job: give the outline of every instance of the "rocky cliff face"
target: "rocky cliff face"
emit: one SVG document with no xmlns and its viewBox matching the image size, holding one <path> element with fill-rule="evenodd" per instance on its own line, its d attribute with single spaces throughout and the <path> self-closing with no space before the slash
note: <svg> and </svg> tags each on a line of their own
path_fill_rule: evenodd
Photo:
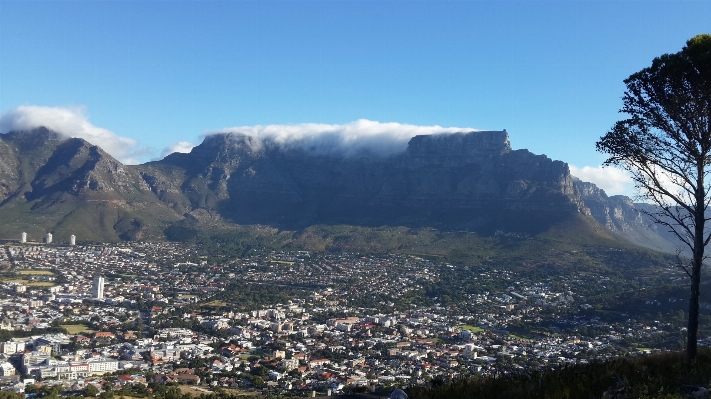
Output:
<svg viewBox="0 0 711 399">
<path fill-rule="evenodd" d="M 0 136 L 0 211 L 1 237 L 17 237 L 21 231 L 27 231 L 31 238 L 38 239 L 49 231 L 54 232 L 58 240 L 67 239 L 70 234 L 75 234 L 83 240 L 111 240 L 137 238 L 143 237 L 150 223 L 179 219 L 180 215 L 171 210 L 152 193 L 148 184 L 134 168 L 125 166 L 99 148 L 81 139 L 64 137 L 43 128 L 30 131 L 9 133 Z"/>
<path fill-rule="evenodd" d="M 524 150 L 512 151 L 506 131 L 490 131 L 413 137 L 404 153 L 387 157 L 365 154 L 354 156 L 317 155 L 298 148 L 283 149 L 257 142 L 251 137 L 229 134 L 210 135 L 189 154 L 174 154 L 162 160 L 139 167 L 154 192 L 160 196 L 169 190 L 176 192 L 178 185 L 187 201 L 173 201 L 188 211 L 187 202 L 192 209 L 207 208 L 234 222 L 268 224 L 286 228 L 299 228 L 314 224 L 347 224 L 378 225 L 389 224 L 475 230 L 490 233 L 497 230 L 516 231 L 539 231 L 569 213 L 579 212 L 579 202 L 566 164 Z M 182 181 L 171 183 L 166 171 L 182 175 Z"/>
<path fill-rule="evenodd" d="M 364 153 L 335 156 L 293 146 L 286 149 L 245 135 L 217 134 L 209 136 L 189 154 L 173 154 L 160 161 L 136 166 L 124 166 L 97 147 L 79 139 L 68 139 L 41 127 L 32 131 L 0 134 L 0 234 L 6 238 L 15 237 L 22 230 L 41 237 L 46 231 L 91 236 L 97 240 L 138 238 L 159 231 L 170 223 L 186 218 L 200 219 L 206 217 L 243 224 L 260 224 L 296 230 L 313 224 L 393 225 L 475 231 L 486 235 L 498 231 L 535 234 L 577 213 L 593 217 L 605 227 L 638 244 L 669 250 L 668 243 L 627 197 L 609 197 L 593 184 L 582 182 L 570 175 L 567 164 L 522 150 L 512 150 L 506 131 L 474 132 L 413 137 L 404 152 L 388 156 Z"/>
<path fill-rule="evenodd" d="M 593 184 L 574 178 L 574 187 L 585 207 L 589 209 L 590 215 L 609 230 L 614 232 L 628 241 L 646 247 L 666 252 L 675 253 L 678 246 L 677 240 L 657 225 L 640 210 L 644 209 L 649 210 L 650 205 L 636 204 L 628 197 L 620 195 L 614 196 L 608 196 L 604 191 Z"/>
</svg>

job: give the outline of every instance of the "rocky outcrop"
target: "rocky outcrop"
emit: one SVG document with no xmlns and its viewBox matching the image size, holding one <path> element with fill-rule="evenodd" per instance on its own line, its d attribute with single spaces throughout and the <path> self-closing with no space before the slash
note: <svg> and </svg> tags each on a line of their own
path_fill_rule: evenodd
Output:
<svg viewBox="0 0 711 399">
<path fill-rule="evenodd" d="M 165 192 L 169 183 L 158 177 L 161 171 L 178 168 L 183 174 L 183 180 L 177 184 L 192 207 L 215 211 L 233 222 L 267 224 L 287 228 L 299 228 L 314 224 L 344 223 L 366 225 L 389 224 L 475 230 L 490 233 L 497 230 L 533 232 L 543 229 L 568 214 L 580 211 L 567 164 L 522 150 L 512 151 L 506 131 L 489 131 L 412 137 L 404 153 L 385 157 L 368 154 L 353 156 L 317 155 L 295 147 L 285 150 L 244 135 L 220 134 L 209 136 L 189 154 L 174 154 L 162 160 L 138 167 L 155 193 Z"/>
<path fill-rule="evenodd" d="M 512 150 L 507 131 L 468 132 L 413 137 L 404 151 L 388 157 L 367 152 L 335 156 L 296 146 L 286 148 L 240 134 L 217 134 L 209 136 L 188 154 L 172 154 L 160 161 L 134 166 L 123 165 L 99 148 L 79 139 L 66 138 L 44 128 L 0 135 L 0 218 L 3 222 L 1 237 L 14 237 L 22 230 L 41 235 L 46 231 L 80 233 L 98 240 L 145 237 L 151 228 L 156 235 L 170 223 L 186 218 L 196 221 L 223 221 L 297 229 L 317 224 L 390 225 L 476 231 L 483 234 L 492 234 L 497 231 L 535 234 L 575 214 L 591 216 L 606 228 L 635 243 L 672 252 L 668 238 L 639 211 L 639 205 L 622 196 L 609 196 L 593 184 L 583 182 L 571 176 L 567 164 L 524 150 Z"/>
<path fill-rule="evenodd" d="M 150 187 L 136 169 L 122 164 L 98 147 L 78 138 L 67 138 L 43 128 L 0 135 L 0 147 L 2 163 L 8 167 L 0 166 L 0 196 L 0 218 L 3 224 L 0 230 L 0 238 L 15 237 L 22 231 L 26 231 L 36 238 L 53 231 L 58 240 L 67 239 L 70 234 L 75 234 L 81 240 L 94 240 L 98 241 L 137 238 L 143 236 L 149 225 L 154 224 L 159 232 L 161 223 L 178 220 L 181 216 L 169 208 L 152 193 Z"/>
<path fill-rule="evenodd" d="M 675 237 L 666 233 L 665 229 L 654 223 L 642 210 L 652 210 L 653 206 L 646 204 L 635 204 L 630 197 L 619 195 L 608 197 L 604 190 L 591 183 L 581 181 L 577 178 L 573 178 L 575 189 L 585 207 L 589 209 L 589 213 L 599 223 L 626 240 L 635 244 L 674 254 L 679 246 Z"/>
</svg>

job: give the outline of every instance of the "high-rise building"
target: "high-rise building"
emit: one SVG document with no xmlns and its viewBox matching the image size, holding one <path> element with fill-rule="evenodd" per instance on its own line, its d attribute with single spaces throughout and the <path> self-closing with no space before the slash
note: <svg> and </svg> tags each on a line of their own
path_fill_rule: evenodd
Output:
<svg viewBox="0 0 711 399">
<path fill-rule="evenodd" d="M 74 235 L 70 235 L 70 245 L 72 246 L 76 245 L 76 236 Z"/>
<path fill-rule="evenodd" d="M 93 280 L 93 284 L 92 295 L 94 299 L 103 299 L 104 295 L 104 278 L 100 276 L 96 276 Z"/>
<path fill-rule="evenodd" d="M 21 234 L 20 243 L 26 243 L 27 241 L 27 234 L 26 232 L 22 232 Z"/>
<path fill-rule="evenodd" d="M 52 242 L 53 237 L 51 233 L 47 233 L 45 237 L 45 243 L 47 244 L 51 244 Z"/>
</svg>

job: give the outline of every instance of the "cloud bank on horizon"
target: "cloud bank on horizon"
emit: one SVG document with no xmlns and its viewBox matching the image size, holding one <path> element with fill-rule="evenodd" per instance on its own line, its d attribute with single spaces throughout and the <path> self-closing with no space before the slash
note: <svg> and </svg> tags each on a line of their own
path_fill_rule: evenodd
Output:
<svg viewBox="0 0 711 399">
<path fill-rule="evenodd" d="M 138 150 L 138 142 L 134 139 L 121 136 L 107 129 L 98 127 L 90 123 L 83 107 L 48 107 L 28 105 L 24 105 L 0 114 L 0 133 L 33 129 L 43 126 L 67 137 L 80 138 L 100 147 L 123 163 L 128 164 L 136 164 L 140 162 L 134 157 L 140 156 L 142 151 Z"/>
<path fill-rule="evenodd" d="M 369 154 L 379 156 L 389 156 L 406 150 L 408 142 L 413 136 L 478 131 L 477 129 L 469 128 L 430 126 L 423 126 L 390 122 L 386 123 L 364 119 L 342 124 L 329 124 L 307 123 L 288 125 L 268 125 L 240 126 L 205 132 L 204 136 L 221 133 L 243 134 L 254 139 L 251 143 L 253 150 L 260 150 L 265 147 L 271 147 L 285 150 L 300 149 L 315 155 L 327 155 L 348 157 L 364 154 Z"/>
<path fill-rule="evenodd" d="M 571 164 L 569 164 L 570 173 L 581 180 L 593 183 L 603 190 L 609 195 L 623 195 L 632 196 L 632 178 L 624 171 L 614 167 L 605 167 L 601 166 L 597 167 L 585 166 L 581 168 Z"/>
</svg>

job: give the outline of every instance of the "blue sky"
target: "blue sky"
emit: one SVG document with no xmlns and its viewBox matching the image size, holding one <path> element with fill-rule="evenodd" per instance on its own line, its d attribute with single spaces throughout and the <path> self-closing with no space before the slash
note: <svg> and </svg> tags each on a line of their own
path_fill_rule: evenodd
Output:
<svg viewBox="0 0 711 399">
<path fill-rule="evenodd" d="M 525 148 L 577 166 L 574 171 L 602 185 L 608 180 L 622 184 L 621 176 L 596 170 L 605 157 L 595 152 L 594 143 L 618 118 L 625 77 L 649 65 L 655 56 L 680 50 L 691 36 L 711 31 L 711 2 L 705 1 L 251 1 L 0 1 L 0 111 L 5 118 L 4 130 L 14 126 L 9 116 L 38 111 L 31 119 L 68 117 L 76 129 L 85 129 L 120 159 L 135 162 L 158 158 L 165 148 L 179 142 L 198 144 L 204 132 L 239 126 L 313 123 L 343 125 L 362 119 L 413 125 L 508 130 L 513 148 Z"/>
</svg>

